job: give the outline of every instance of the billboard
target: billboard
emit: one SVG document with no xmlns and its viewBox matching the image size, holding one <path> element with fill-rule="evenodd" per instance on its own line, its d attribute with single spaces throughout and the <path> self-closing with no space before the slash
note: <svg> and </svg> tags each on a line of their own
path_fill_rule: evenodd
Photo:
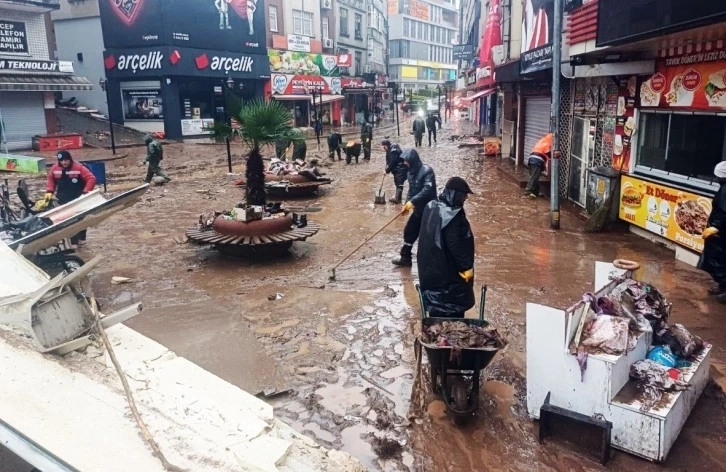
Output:
<svg viewBox="0 0 726 472">
<path fill-rule="evenodd" d="M 523 0 L 522 40 L 520 62 L 521 70 L 523 74 L 547 69 L 552 67 L 552 48 L 554 13 L 554 0 Z"/>
<path fill-rule="evenodd" d="M 454 45 L 453 47 L 452 56 L 454 60 L 459 60 L 468 61 L 472 59 L 474 50 L 472 45 L 468 44 L 463 45 Z"/>
<path fill-rule="evenodd" d="M 235 52 L 266 53 L 265 37 L 264 0 L 99 0 L 105 48 L 146 47 L 164 45 Z"/>
<path fill-rule="evenodd" d="M 125 120 L 158 120 L 163 119 L 163 111 L 161 93 L 160 89 L 122 89 L 122 100 Z"/>
<path fill-rule="evenodd" d="M 281 51 L 269 48 L 268 52 L 270 72 L 274 73 L 298 75 L 307 75 L 314 76 L 318 75 L 328 77 L 340 77 L 340 72 L 338 64 L 340 56 L 326 55 L 321 54 L 291 51 Z"/>
</svg>

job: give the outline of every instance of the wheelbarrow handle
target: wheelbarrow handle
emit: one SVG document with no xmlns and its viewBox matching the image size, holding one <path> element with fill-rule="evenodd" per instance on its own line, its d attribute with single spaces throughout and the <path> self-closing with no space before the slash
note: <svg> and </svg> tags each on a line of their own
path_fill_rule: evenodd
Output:
<svg viewBox="0 0 726 472">
<path fill-rule="evenodd" d="M 479 315 L 479 319 L 480 321 L 484 321 L 486 320 L 485 313 L 486 297 L 487 291 L 488 288 L 486 284 L 481 286 L 481 291 L 480 300 Z"/>
</svg>

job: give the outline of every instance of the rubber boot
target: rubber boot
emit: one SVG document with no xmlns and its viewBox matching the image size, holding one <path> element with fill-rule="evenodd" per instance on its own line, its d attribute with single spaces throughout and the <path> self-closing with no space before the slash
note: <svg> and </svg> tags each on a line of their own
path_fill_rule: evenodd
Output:
<svg viewBox="0 0 726 472">
<path fill-rule="evenodd" d="M 401 187 L 397 187 L 396 190 L 395 197 L 389 199 L 389 202 L 392 203 L 397 204 L 401 203 L 403 188 Z"/>
<path fill-rule="evenodd" d="M 714 287 L 713 287 L 708 290 L 708 295 L 711 296 L 718 296 L 726 293 L 726 287 L 724 287 L 719 285 Z"/>
<path fill-rule="evenodd" d="M 392 264 L 401 267 L 412 267 L 412 246 L 405 243 L 400 252 L 400 256 L 392 260 Z"/>
</svg>

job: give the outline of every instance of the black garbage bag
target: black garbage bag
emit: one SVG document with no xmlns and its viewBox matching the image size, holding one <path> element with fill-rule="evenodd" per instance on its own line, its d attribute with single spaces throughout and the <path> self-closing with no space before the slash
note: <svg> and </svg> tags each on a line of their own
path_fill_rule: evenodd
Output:
<svg viewBox="0 0 726 472">
<path fill-rule="evenodd" d="M 52 219 L 45 217 L 40 217 L 36 215 L 31 215 L 21 220 L 9 223 L 9 225 L 18 235 L 18 237 L 23 237 L 37 232 L 49 226 L 53 225 Z"/>
</svg>

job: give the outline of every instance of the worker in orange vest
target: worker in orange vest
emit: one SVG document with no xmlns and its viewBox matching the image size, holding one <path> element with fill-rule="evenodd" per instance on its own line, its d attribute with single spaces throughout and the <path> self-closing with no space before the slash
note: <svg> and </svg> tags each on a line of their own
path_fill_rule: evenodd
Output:
<svg viewBox="0 0 726 472">
<path fill-rule="evenodd" d="M 525 191 L 528 198 L 537 198 L 540 192 L 539 185 L 539 179 L 552 155 L 553 133 L 548 133 L 536 143 L 531 152 L 528 160 L 529 178 Z"/>
</svg>

